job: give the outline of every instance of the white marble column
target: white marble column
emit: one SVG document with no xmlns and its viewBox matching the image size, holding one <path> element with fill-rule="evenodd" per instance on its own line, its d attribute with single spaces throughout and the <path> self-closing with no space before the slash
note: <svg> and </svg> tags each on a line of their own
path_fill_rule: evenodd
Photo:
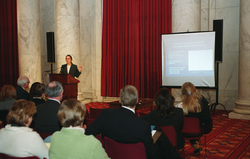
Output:
<svg viewBox="0 0 250 159">
<path fill-rule="evenodd" d="M 172 31 L 173 33 L 180 32 L 185 32 L 190 31 L 188 32 L 195 31 L 200 31 L 201 22 L 201 0 L 172 0 Z M 180 98 L 181 91 L 180 93 L 180 89 L 172 89 L 172 93 L 174 97 L 175 97 L 177 102 L 182 100 Z"/>
<path fill-rule="evenodd" d="M 102 0 L 80 0 L 80 44 L 81 60 L 83 64 L 82 74 L 80 78 L 81 84 L 80 84 L 83 95 L 84 98 L 91 101 L 102 101 L 101 92 L 101 48 L 102 26 Z"/>
<path fill-rule="evenodd" d="M 69 53 L 72 57 L 72 63 L 77 64 L 78 68 L 82 65 L 80 53 L 80 33 L 79 12 L 79 0 L 56 0 L 56 52 L 56 56 L 55 58 L 57 59 L 56 68 L 60 68 L 62 64 L 66 64 L 65 58 Z M 79 87 L 80 83 L 78 86 L 78 92 L 81 92 L 81 87 Z M 78 99 L 80 99 L 81 98 L 79 94 L 78 95 Z M 60 69 L 56 71 L 59 73 Z M 79 78 L 82 76 L 81 74 Z"/>
<path fill-rule="evenodd" d="M 78 65 L 78 68 L 81 64 L 80 57 L 80 52 L 79 31 L 79 1 L 77 0 L 56 0 L 56 39 L 57 50 L 56 54 L 57 64 L 57 68 L 66 63 L 65 59 L 66 55 L 70 54 L 72 56 L 73 60 L 72 62 L 77 65 Z"/>
<path fill-rule="evenodd" d="M 250 76 L 249 72 L 250 68 L 250 53 L 249 55 L 250 49 L 250 1 L 248 0 L 241 0 L 240 3 L 240 32 L 239 37 L 240 35 L 239 50 L 239 61 L 238 88 L 238 99 L 235 103 L 236 105 L 232 113 L 229 114 L 229 118 L 246 119 L 250 120 L 250 84 L 249 80 Z"/>
<path fill-rule="evenodd" d="M 40 0 L 41 18 L 40 17 L 41 21 L 41 62 L 42 68 L 41 68 L 43 73 L 42 75 L 42 79 L 44 84 L 48 84 L 49 82 L 48 75 L 45 71 L 51 70 L 51 64 L 47 62 L 47 43 L 46 32 L 54 32 L 54 42 L 56 42 L 56 9 L 55 4 L 56 4 L 56 0 Z M 57 65 L 55 64 L 53 64 L 53 69 L 56 69 Z M 54 73 L 58 73 L 59 69 L 54 71 L 52 72 Z M 55 44 L 55 53 L 56 51 L 56 43 Z M 57 59 L 56 58 L 55 63 L 57 63 Z"/>
<path fill-rule="evenodd" d="M 200 31 L 201 26 L 200 28 L 201 14 L 201 0 L 172 0 L 172 32 L 179 32 L 196 31 Z"/>
<path fill-rule="evenodd" d="M 40 13 L 40 1 L 38 0 L 18 0 L 17 2 L 17 6 L 18 28 L 18 36 L 19 58 L 19 70 L 20 76 L 25 75 L 30 79 L 31 84 L 34 82 L 42 82 L 41 75 L 41 40 Z"/>
</svg>

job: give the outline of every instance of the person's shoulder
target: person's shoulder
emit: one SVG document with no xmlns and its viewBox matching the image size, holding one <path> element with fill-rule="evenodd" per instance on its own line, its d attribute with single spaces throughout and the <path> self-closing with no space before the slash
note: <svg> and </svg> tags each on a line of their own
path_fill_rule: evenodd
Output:
<svg viewBox="0 0 250 159">
<path fill-rule="evenodd" d="M 175 107 L 175 111 L 178 112 L 179 112 L 183 113 L 183 109 L 181 108 L 179 108 Z"/>
<path fill-rule="evenodd" d="M 23 89 L 19 86 L 17 86 L 16 89 L 16 91 L 19 91 Z"/>
</svg>

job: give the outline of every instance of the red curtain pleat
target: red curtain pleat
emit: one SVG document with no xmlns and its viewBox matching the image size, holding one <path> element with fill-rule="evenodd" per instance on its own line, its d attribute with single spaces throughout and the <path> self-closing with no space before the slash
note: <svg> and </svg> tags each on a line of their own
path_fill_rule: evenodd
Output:
<svg viewBox="0 0 250 159">
<path fill-rule="evenodd" d="M 0 82 L 0 87 L 4 87 L 2 86 L 8 84 L 15 86 L 16 86 L 16 82 L 19 76 L 18 57 L 18 48 L 17 21 L 17 7 L 16 0 L 0 0 L 0 56 L 1 54 L 0 63 L 0 77 L 1 75 Z"/>
<path fill-rule="evenodd" d="M 161 84 L 161 34 L 171 33 L 171 0 L 103 0 L 103 20 L 102 43 L 102 63 L 101 86 L 101 96 L 108 96 L 112 97 L 119 96 L 120 89 L 129 84 L 134 86 L 138 89 L 140 98 L 153 98 L 158 89 Z"/>
</svg>

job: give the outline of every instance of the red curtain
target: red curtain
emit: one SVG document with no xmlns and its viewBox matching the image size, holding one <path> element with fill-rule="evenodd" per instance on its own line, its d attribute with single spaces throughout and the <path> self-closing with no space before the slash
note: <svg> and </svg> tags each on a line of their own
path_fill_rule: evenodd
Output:
<svg viewBox="0 0 250 159">
<path fill-rule="evenodd" d="M 119 96 L 120 89 L 129 84 L 134 86 L 138 89 L 140 98 L 153 98 L 158 89 L 161 84 L 161 34 L 171 33 L 171 0 L 103 0 L 103 21 L 102 44 L 102 63 L 101 86 L 101 95 L 113 97 Z"/>
<path fill-rule="evenodd" d="M 17 85 L 16 82 L 19 76 L 18 57 L 18 42 L 17 37 L 18 39 L 17 30 L 17 5 L 16 0 L 0 0 L 0 57 L 1 55 L 0 62 L 0 87 L 1 87 L 6 84 L 9 84 L 15 86 Z"/>
</svg>

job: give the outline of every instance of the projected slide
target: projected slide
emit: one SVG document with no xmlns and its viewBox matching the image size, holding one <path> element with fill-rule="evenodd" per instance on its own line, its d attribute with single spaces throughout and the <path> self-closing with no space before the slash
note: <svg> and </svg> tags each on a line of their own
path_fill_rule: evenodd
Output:
<svg viewBox="0 0 250 159">
<path fill-rule="evenodd" d="M 215 32 L 201 32 L 197 33 L 172 34 L 166 34 L 162 35 L 162 85 L 169 86 L 181 86 L 185 82 L 192 82 L 196 86 L 213 87 L 215 86 L 214 69 L 215 64 L 214 59 Z"/>
</svg>

